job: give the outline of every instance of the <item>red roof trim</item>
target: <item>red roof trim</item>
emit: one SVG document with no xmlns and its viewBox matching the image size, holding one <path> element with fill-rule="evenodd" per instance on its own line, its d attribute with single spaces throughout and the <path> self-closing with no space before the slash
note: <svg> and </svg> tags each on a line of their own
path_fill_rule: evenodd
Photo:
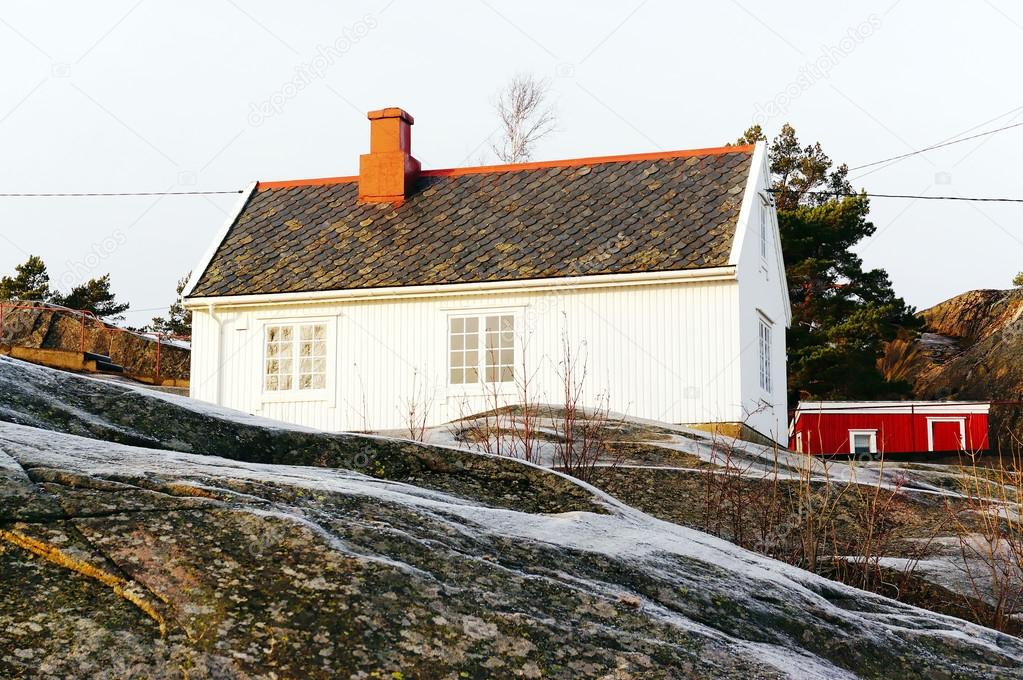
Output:
<svg viewBox="0 0 1023 680">
<path fill-rule="evenodd" d="M 572 167 L 617 162 L 656 160 L 697 156 L 719 155 L 729 153 L 750 153 L 754 148 L 753 144 L 742 146 L 720 147 L 697 149 L 605 156 L 499 165 L 481 166 L 431 170 L 424 171 L 420 174 L 427 176 L 452 176 L 542 169 L 558 167 Z"/>
<path fill-rule="evenodd" d="M 729 153 L 752 153 L 755 145 L 743 145 L 682 150 L 581 158 L 511 164 L 439 169 L 422 171 L 419 175 L 445 177 L 462 175 L 496 173 L 543 169 L 559 167 L 574 167 L 597 164 L 682 158 L 697 156 L 723 155 Z M 256 190 L 328 185 L 357 181 L 359 176 L 346 176 L 324 178 L 259 182 Z"/>
<path fill-rule="evenodd" d="M 305 186 L 313 186 L 330 185 L 356 181 L 360 178 L 357 176 L 343 176 L 341 177 L 334 177 L 307 179 L 272 181 L 261 181 L 257 183 L 256 190 L 291 188 Z"/>
</svg>

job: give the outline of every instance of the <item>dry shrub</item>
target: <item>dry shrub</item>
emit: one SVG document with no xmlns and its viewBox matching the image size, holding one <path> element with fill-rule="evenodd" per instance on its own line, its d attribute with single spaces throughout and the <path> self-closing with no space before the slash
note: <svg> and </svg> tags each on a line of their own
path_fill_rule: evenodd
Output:
<svg viewBox="0 0 1023 680">
<path fill-rule="evenodd" d="M 513 400 L 496 382 L 484 384 L 483 410 L 475 413 L 466 399 L 460 403 L 461 418 L 450 426 L 454 435 L 484 453 L 513 457 L 535 463 L 543 462 L 541 443 L 545 440 L 552 440 L 553 467 L 585 481 L 593 481 L 602 473 L 617 466 L 624 457 L 610 446 L 612 433 L 623 425 L 623 419 L 610 415 L 608 392 L 601 392 L 586 402 L 585 386 L 588 376 L 586 360 L 578 349 L 573 349 L 566 332 L 563 336 L 562 348 L 563 354 L 557 369 L 560 394 L 548 404 L 541 404 L 536 396 L 534 387 L 539 367 L 530 368 L 527 356 L 527 342 L 523 339 L 515 380 L 515 395 Z M 545 432 L 542 425 L 550 422 L 550 430 Z"/>
<path fill-rule="evenodd" d="M 504 392 L 502 382 L 482 383 L 484 407 L 482 412 L 475 412 L 468 398 L 460 401 L 460 419 L 452 424 L 452 432 L 458 439 L 471 443 L 481 452 L 493 455 L 509 456 L 534 463 L 540 462 L 539 429 L 541 410 L 537 402 L 533 388 L 538 368 L 529 371 L 527 358 L 528 337 L 523 336 L 520 340 L 522 349 L 519 353 L 519 365 L 515 377 L 515 395 L 513 400 Z M 509 405 L 515 399 L 517 404 Z"/>
<path fill-rule="evenodd" d="M 910 541 L 911 528 L 901 510 L 905 498 L 904 479 L 897 476 L 892 483 L 883 482 L 884 462 L 882 457 L 877 480 L 869 483 L 857 482 L 855 462 L 850 462 L 849 475 L 843 479 L 834 474 L 834 462 L 802 455 L 783 475 L 778 446 L 773 450 L 773 464 L 769 470 L 754 469 L 754 460 L 743 455 L 742 442 L 714 437 L 711 460 L 716 468 L 702 472 L 703 511 L 701 529 L 768 556 L 863 589 L 898 597 L 902 590 L 901 585 L 912 579 L 920 559 L 929 553 L 938 526 L 926 541 Z M 906 559 L 901 569 L 891 569 L 882 558 L 897 555 Z"/>
<path fill-rule="evenodd" d="M 1023 603 L 1023 475 L 1018 447 L 1013 447 L 1008 466 L 1000 454 L 993 467 L 980 466 L 976 453 L 964 454 L 960 467 L 963 499 L 957 503 L 947 502 L 946 507 L 958 541 L 963 573 L 969 590 L 965 599 L 976 620 L 994 629 L 1007 632 L 1019 632 Z"/>
<path fill-rule="evenodd" d="M 933 541 L 944 527 L 943 523 L 935 524 L 925 541 L 908 541 L 907 523 L 902 510 L 906 497 L 904 475 L 897 475 L 889 485 L 882 484 L 885 463 L 882 455 L 877 473 L 879 479 L 873 484 L 852 483 L 848 490 L 850 497 L 847 525 L 854 529 L 838 535 L 834 578 L 867 591 L 882 593 L 899 599 L 904 588 L 913 577 L 920 561 L 931 553 Z M 902 568 L 897 569 L 883 564 L 883 558 L 897 554 L 904 560 Z M 851 479 L 854 479 L 855 469 L 850 467 Z"/>
<path fill-rule="evenodd" d="M 538 436 L 541 420 L 541 412 L 534 393 L 533 385 L 539 370 L 539 365 L 531 371 L 527 360 L 529 337 L 524 335 L 521 340 L 522 350 L 519 354 L 519 365 L 515 381 L 518 400 L 518 412 L 514 424 L 513 438 L 516 455 L 527 462 L 536 463 L 541 462 L 540 440 Z"/>
<path fill-rule="evenodd" d="M 562 389 L 561 411 L 560 418 L 553 419 L 558 437 L 555 446 L 555 465 L 564 472 L 585 481 L 594 481 L 600 468 L 615 467 L 618 461 L 611 453 L 608 446 L 608 435 L 611 429 L 621 424 L 611 421 L 609 406 L 609 395 L 605 392 L 599 393 L 590 408 L 583 407 L 584 390 L 587 377 L 587 361 L 585 357 L 579 358 L 580 352 L 572 348 L 566 333 L 563 337 L 563 355 L 558 373 Z"/>
<path fill-rule="evenodd" d="M 404 401 L 401 408 L 405 428 L 410 439 L 417 441 L 424 441 L 435 399 L 435 392 L 430 389 L 426 381 L 422 378 L 417 368 L 413 373 L 413 380 L 410 394 Z"/>
</svg>

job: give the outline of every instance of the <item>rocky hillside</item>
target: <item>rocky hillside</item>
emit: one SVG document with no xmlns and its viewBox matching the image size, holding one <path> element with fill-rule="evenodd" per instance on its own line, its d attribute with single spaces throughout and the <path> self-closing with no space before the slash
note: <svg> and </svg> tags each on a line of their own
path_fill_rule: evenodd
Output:
<svg viewBox="0 0 1023 680">
<path fill-rule="evenodd" d="M 888 379 L 906 380 L 913 385 L 916 396 L 923 399 L 997 400 L 1023 400 L 1023 290 L 972 290 L 921 312 L 926 325 L 925 331 L 918 340 L 897 340 L 890 344 L 882 365 Z M 1023 436 L 1023 410 L 1016 405 L 992 409 L 992 432 L 1006 448 L 1013 437 Z"/>
<path fill-rule="evenodd" d="M 51 305 L 5 301 L 0 301 L 0 345 L 11 345 L 29 348 L 53 349 L 79 352 L 83 351 L 110 357 L 113 363 L 120 365 L 130 375 L 152 378 L 188 380 L 190 369 L 190 350 L 180 342 L 166 339 L 159 343 L 152 337 L 129 332 L 95 318 Z"/>
<path fill-rule="evenodd" d="M 516 461 L 380 438 L 322 434 L 279 426 L 191 402 L 0 359 L 0 677 L 365 678 L 1023 678 L 1023 641 L 859 591 L 738 548 L 730 543 L 643 514 L 584 484 Z"/>
</svg>

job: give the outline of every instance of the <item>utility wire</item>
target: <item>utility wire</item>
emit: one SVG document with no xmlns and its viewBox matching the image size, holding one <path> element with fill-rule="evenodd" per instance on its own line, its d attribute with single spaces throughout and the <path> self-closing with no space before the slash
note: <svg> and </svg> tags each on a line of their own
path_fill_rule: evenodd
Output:
<svg viewBox="0 0 1023 680">
<path fill-rule="evenodd" d="M 82 192 L 26 193 L 0 193 L 0 197 L 115 197 L 148 196 L 203 195 L 241 194 L 244 190 L 224 190 L 222 191 L 136 192 Z M 889 198 L 929 200 L 943 200 L 977 202 L 996 202 L 1023 203 L 1023 198 L 982 197 L 940 196 L 912 195 L 908 194 L 861 193 L 828 191 L 816 191 L 802 192 L 792 191 L 801 195 L 848 197 L 866 196 L 873 198 Z M 771 193 L 780 193 L 793 190 L 779 189 L 767 189 Z"/>
<path fill-rule="evenodd" d="M 1023 203 L 1023 198 L 983 197 L 939 196 L 914 195 L 906 194 L 892 194 L 865 192 L 861 193 L 830 191 L 816 191 L 802 192 L 786 189 L 767 189 L 771 193 L 780 193 L 789 192 L 800 195 L 847 197 L 854 197 L 865 196 L 871 198 L 891 198 L 921 200 L 941 200 L 975 202 L 990 202 Z"/>
<path fill-rule="evenodd" d="M 34 193 L 23 192 L 15 193 L 0 193 L 0 197 L 112 197 L 135 196 L 161 196 L 184 195 L 206 195 L 229 194 L 241 194 L 244 190 L 237 190 L 207 191 L 197 190 L 195 191 L 159 191 L 137 192 L 68 192 Z"/>
<path fill-rule="evenodd" d="M 949 146 L 974 139 L 986 136 L 1017 127 L 1023 126 L 1023 122 L 1020 122 L 974 135 L 937 144 L 903 154 L 877 161 L 849 168 L 850 172 L 894 161 L 920 154 L 936 149 Z"/>
</svg>

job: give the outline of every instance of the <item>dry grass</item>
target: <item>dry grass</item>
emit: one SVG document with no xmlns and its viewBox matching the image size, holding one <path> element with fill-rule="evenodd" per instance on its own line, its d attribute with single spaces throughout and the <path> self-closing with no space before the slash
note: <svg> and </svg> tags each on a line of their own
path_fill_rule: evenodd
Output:
<svg viewBox="0 0 1023 680">
<path fill-rule="evenodd" d="M 800 457 L 795 459 L 775 449 L 772 466 L 743 453 L 743 442 L 714 437 L 709 465 L 688 465 L 689 469 L 622 469 L 601 484 L 606 490 L 652 514 L 711 533 L 741 546 L 850 585 L 946 613 L 961 616 L 970 610 L 958 596 L 930 583 L 916 573 L 919 561 L 933 554 L 935 537 L 948 532 L 948 517 L 940 501 L 908 491 L 903 475 L 886 473 L 884 460 L 869 468 L 871 475 L 857 478 L 858 464 Z M 894 568 L 884 558 L 899 557 L 899 568 Z"/>
<path fill-rule="evenodd" d="M 975 456 L 966 456 L 961 466 L 948 469 L 957 492 L 946 496 L 913 492 L 903 471 L 882 459 L 865 467 L 855 463 L 802 458 L 797 466 L 779 464 L 780 451 L 775 451 L 773 466 L 756 465 L 742 453 L 741 442 L 715 439 L 709 466 L 690 465 L 688 470 L 621 469 L 601 486 L 650 513 L 714 534 L 746 548 L 847 584 L 1017 635 L 1023 632 L 1023 468 L 1021 459 L 978 462 Z M 951 556 L 940 553 L 939 536 L 959 543 L 959 559 L 949 561 L 962 565 L 962 585 L 955 592 L 933 582 L 917 571 L 921 561 L 936 556 L 943 561 Z M 839 474 L 838 466 L 848 466 L 848 474 Z"/>
<path fill-rule="evenodd" d="M 1010 456 L 1011 464 L 1007 466 L 1001 456 L 993 467 L 980 467 L 976 454 L 965 455 L 961 467 L 961 492 L 965 500 L 958 507 L 949 505 L 948 514 L 959 544 L 963 576 L 972 595 L 968 599 L 975 620 L 1002 632 L 1019 631 L 1023 605 L 1023 475 L 1019 453 Z"/>
</svg>

